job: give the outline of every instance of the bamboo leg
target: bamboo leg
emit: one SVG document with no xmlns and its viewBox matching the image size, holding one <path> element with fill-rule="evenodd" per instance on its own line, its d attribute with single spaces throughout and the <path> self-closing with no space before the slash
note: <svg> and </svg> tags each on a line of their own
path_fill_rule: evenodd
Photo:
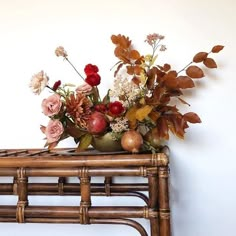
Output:
<svg viewBox="0 0 236 236">
<path fill-rule="evenodd" d="M 18 223 L 24 223 L 25 221 L 25 208 L 28 204 L 28 196 L 27 189 L 28 179 L 25 174 L 25 168 L 19 168 L 17 171 L 17 188 L 18 198 L 16 214 L 16 219 Z"/>
<path fill-rule="evenodd" d="M 150 172 L 148 176 L 149 194 L 149 203 L 148 205 L 151 210 L 155 212 L 157 212 L 158 206 L 158 185 L 157 168 L 156 171 L 151 173 Z M 151 236 L 159 236 L 159 229 L 158 214 L 155 214 L 155 217 L 149 217 L 150 219 L 150 224 Z"/>
<path fill-rule="evenodd" d="M 88 175 L 88 169 L 86 168 L 82 168 L 80 180 L 81 197 L 80 208 L 80 223 L 83 224 L 87 224 L 91 223 L 89 221 L 88 210 L 91 205 L 91 197 L 90 178 Z"/>
<path fill-rule="evenodd" d="M 170 215 L 169 198 L 168 185 L 168 181 L 169 173 L 168 166 L 164 166 L 159 168 L 159 207 L 160 227 L 160 236 L 169 236 L 171 235 L 170 224 Z"/>
</svg>

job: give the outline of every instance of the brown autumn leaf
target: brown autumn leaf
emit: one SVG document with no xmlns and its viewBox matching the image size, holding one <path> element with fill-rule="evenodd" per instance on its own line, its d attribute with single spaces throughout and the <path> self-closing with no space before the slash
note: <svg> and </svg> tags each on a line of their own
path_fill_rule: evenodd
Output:
<svg viewBox="0 0 236 236">
<path fill-rule="evenodd" d="M 169 138 L 169 132 L 168 134 L 169 129 L 167 121 L 164 117 L 160 117 L 162 118 L 158 119 L 157 125 L 159 133 L 160 138 L 162 138 L 168 140 Z"/>
<path fill-rule="evenodd" d="M 214 59 L 210 58 L 206 58 L 203 62 L 204 65 L 209 68 L 217 68 L 217 65 Z"/>
<path fill-rule="evenodd" d="M 139 78 L 136 76 L 135 75 L 132 79 L 132 82 L 137 85 L 139 85 L 141 81 L 140 78 Z"/>
<path fill-rule="evenodd" d="M 171 67 L 170 65 L 166 63 L 165 65 L 164 63 L 163 69 L 166 73 L 168 71 L 172 68 Z"/>
<path fill-rule="evenodd" d="M 169 117 L 168 116 L 168 121 L 170 126 L 169 127 L 172 133 L 176 135 L 178 137 L 182 139 L 184 139 L 185 129 L 186 127 L 187 129 L 187 125 L 186 122 L 181 115 L 177 114 L 174 114 Z"/>
<path fill-rule="evenodd" d="M 213 47 L 211 51 L 213 53 L 217 53 L 221 51 L 221 50 L 225 47 L 221 45 L 217 45 Z"/>
<path fill-rule="evenodd" d="M 204 77 L 204 73 L 203 73 L 202 69 L 197 66 L 189 66 L 186 70 L 186 74 L 190 77 L 196 79 L 198 79 Z"/>
<path fill-rule="evenodd" d="M 114 44 L 119 45 L 123 48 L 125 49 L 129 48 L 129 47 L 131 44 L 131 40 L 129 40 L 129 37 L 125 37 L 124 35 L 119 34 L 117 35 L 113 35 L 111 36 L 111 40 Z"/>
<path fill-rule="evenodd" d="M 165 86 L 169 87 L 170 88 L 178 88 L 178 81 L 176 77 L 177 77 L 177 75 L 176 71 L 171 71 L 169 72 L 165 75 L 163 79 L 164 79 L 164 82 Z"/>
<path fill-rule="evenodd" d="M 133 75 L 134 73 L 134 67 L 129 65 L 126 66 L 127 72 L 129 75 Z"/>
<path fill-rule="evenodd" d="M 136 60 L 140 58 L 140 55 L 138 51 L 136 50 L 131 50 L 129 53 L 130 60 L 131 59 Z"/>
<path fill-rule="evenodd" d="M 117 46 L 114 51 L 115 56 L 126 63 L 129 63 L 130 62 L 128 58 L 127 57 L 127 53 L 122 47 L 118 46 Z"/>
<path fill-rule="evenodd" d="M 183 116 L 186 122 L 187 121 L 191 123 L 201 123 L 201 120 L 197 114 L 193 112 L 189 112 L 185 114 L 183 115 L 185 116 Z"/>
<path fill-rule="evenodd" d="M 144 56 L 140 56 L 135 62 L 136 65 L 140 65 L 144 63 L 145 59 L 144 61 Z"/>
<path fill-rule="evenodd" d="M 143 70 L 143 68 L 141 66 L 137 65 L 135 65 L 134 68 L 134 72 L 136 75 L 140 75 Z"/>
<path fill-rule="evenodd" d="M 114 73 L 114 77 L 116 77 L 117 74 L 124 64 L 122 63 L 120 63 L 117 67 L 117 68 Z"/>
<path fill-rule="evenodd" d="M 151 111 L 148 116 L 153 122 L 156 122 L 160 116 L 161 115 L 160 112 L 155 111 Z"/>
<path fill-rule="evenodd" d="M 111 40 L 114 44 L 118 44 L 118 36 L 114 35 L 111 36 Z"/>
<path fill-rule="evenodd" d="M 178 87 L 182 89 L 193 88 L 195 86 L 193 81 L 190 77 L 186 76 L 179 76 L 177 77 L 178 83 Z"/>
<path fill-rule="evenodd" d="M 193 58 L 193 62 L 198 63 L 203 61 L 207 58 L 208 54 L 207 52 L 200 52 L 196 54 Z"/>
</svg>

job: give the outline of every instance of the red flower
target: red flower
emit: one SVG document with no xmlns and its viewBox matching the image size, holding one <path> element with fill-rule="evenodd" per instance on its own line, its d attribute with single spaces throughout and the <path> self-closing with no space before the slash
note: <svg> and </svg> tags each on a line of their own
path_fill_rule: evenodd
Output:
<svg viewBox="0 0 236 236">
<path fill-rule="evenodd" d="M 87 64 L 84 69 L 84 71 L 87 76 L 91 74 L 96 73 L 99 71 L 98 67 L 96 65 L 88 64 Z"/>
<path fill-rule="evenodd" d="M 116 115 L 116 116 L 121 114 L 124 110 L 124 108 L 121 102 L 117 101 L 110 103 L 109 106 L 109 110 L 112 115 Z"/>
<path fill-rule="evenodd" d="M 107 111 L 106 105 L 101 103 L 96 105 L 95 106 L 94 108 L 95 110 L 96 111 L 104 113 Z"/>
<path fill-rule="evenodd" d="M 61 81 L 59 80 L 55 82 L 52 88 L 52 90 L 56 91 L 61 84 Z"/>
<path fill-rule="evenodd" d="M 95 73 L 87 75 L 87 79 L 86 77 L 85 82 L 92 86 L 96 86 L 100 84 L 100 82 L 101 78 L 99 74 Z"/>
</svg>

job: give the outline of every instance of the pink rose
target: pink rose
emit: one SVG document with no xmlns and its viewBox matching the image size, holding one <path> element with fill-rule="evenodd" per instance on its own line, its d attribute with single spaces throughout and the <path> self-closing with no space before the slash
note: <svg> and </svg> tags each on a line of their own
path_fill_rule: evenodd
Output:
<svg viewBox="0 0 236 236">
<path fill-rule="evenodd" d="M 43 100 L 41 105 L 42 107 L 43 113 L 47 116 L 52 116 L 58 114 L 61 108 L 62 104 L 61 99 L 60 101 L 60 96 L 58 94 L 54 94 L 48 97 L 48 98 Z"/>
<path fill-rule="evenodd" d="M 86 95 L 88 95 L 92 93 L 92 88 L 93 90 L 92 86 L 87 83 L 85 83 L 77 87 L 76 92 L 78 93 L 82 93 Z"/>
<path fill-rule="evenodd" d="M 64 131 L 64 129 L 62 123 L 58 120 L 50 120 L 47 127 L 46 128 L 44 133 L 45 133 L 47 140 L 48 144 L 49 143 L 57 142 L 60 138 Z"/>
</svg>

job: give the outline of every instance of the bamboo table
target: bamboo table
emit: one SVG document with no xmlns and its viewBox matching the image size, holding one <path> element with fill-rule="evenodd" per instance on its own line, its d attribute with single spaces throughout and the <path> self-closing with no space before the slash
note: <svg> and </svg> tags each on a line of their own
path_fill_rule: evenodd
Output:
<svg viewBox="0 0 236 236">
<path fill-rule="evenodd" d="M 170 236 L 170 215 L 168 189 L 168 154 L 164 151 L 154 154 L 129 154 L 124 152 L 118 153 L 103 153 L 92 150 L 81 153 L 76 153 L 74 149 L 56 149 L 51 151 L 44 149 L 9 149 L 5 150 L 0 150 L 0 176 L 8 176 L 13 177 L 12 183 L 0 183 L 0 195 L 18 195 L 18 200 L 16 205 L 0 205 L 0 222 L 37 223 L 69 223 L 92 224 L 124 224 L 133 227 L 139 232 L 141 236 L 149 236 L 142 225 L 134 220 L 136 218 L 146 218 L 150 223 L 150 236 Z M 80 196 L 80 204 L 77 206 L 32 206 L 28 200 L 28 195 L 76 195 Z M 115 196 L 140 197 L 144 202 L 144 206 L 93 206 L 91 201 L 94 196 Z M 147 178 L 147 183 L 113 183 L 112 178 L 116 176 L 141 176 Z M 28 183 L 29 177 L 58 177 L 58 183 Z M 91 183 L 91 177 L 100 176 L 104 177 L 104 183 Z M 71 183 L 67 182 L 67 177 L 78 177 L 78 183 Z"/>
</svg>

